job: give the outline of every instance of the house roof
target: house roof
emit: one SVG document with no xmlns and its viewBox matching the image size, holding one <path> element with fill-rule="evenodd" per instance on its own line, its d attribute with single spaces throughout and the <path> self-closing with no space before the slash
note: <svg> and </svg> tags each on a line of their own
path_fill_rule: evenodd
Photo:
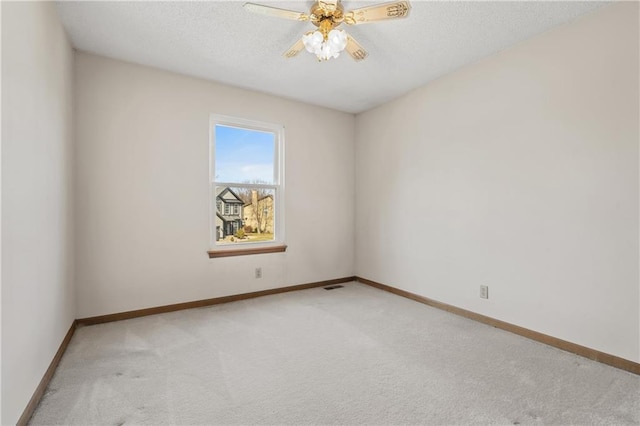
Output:
<svg viewBox="0 0 640 426">
<path fill-rule="evenodd" d="M 216 187 L 216 198 L 221 200 L 227 203 L 238 204 L 242 204 L 244 203 L 241 199 L 231 188 L 227 187 Z M 229 193 L 233 195 L 236 199 L 236 200 L 224 198 L 224 194 L 227 194 L 225 193 Z"/>
<path fill-rule="evenodd" d="M 218 212 L 216 212 L 216 216 L 220 218 L 223 222 L 233 221 L 242 220 L 242 217 L 238 215 L 223 215 Z"/>
</svg>

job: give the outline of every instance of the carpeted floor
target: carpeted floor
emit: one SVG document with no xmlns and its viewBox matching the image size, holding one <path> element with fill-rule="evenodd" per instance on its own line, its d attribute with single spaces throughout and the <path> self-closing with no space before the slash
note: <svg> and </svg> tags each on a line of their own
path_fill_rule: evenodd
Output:
<svg viewBox="0 0 640 426">
<path fill-rule="evenodd" d="M 76 333 L 30 424 L 297 424 L 640 424 L 640 377 L 358 283 L 348 283 L 344 288 L 328 291 L 321 288 L 283 294 L 203 308 L 80 328 Z"/>
</svg>

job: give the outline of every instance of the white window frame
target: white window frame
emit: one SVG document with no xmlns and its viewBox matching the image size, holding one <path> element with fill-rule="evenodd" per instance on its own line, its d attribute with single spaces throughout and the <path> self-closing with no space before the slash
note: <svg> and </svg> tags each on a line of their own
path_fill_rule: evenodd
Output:
<svg viewBox="0 0 640 426">
<path fill-rule="evenodd" d="M 210 218 L 210 227 L 209 234 L 211 251 L 243 250 L 249 248 L 255 249 L 260 248 L 267 248 L 284 244 L 285 236 L 284 201 L 285 197 L 284 158 L 285 137 L 284 126 L 275 124 L 216 114 L 210 114 L 210 135 L 209 166 L 210 174 L 209 178 Z M 274 151 L 274 175 L 272 184 L 249 184 L 245 183 L 216 181 L 215 176 L 215 129 L 217 125 L 232 127 L 264 132 L 273 133 L 275 142 Z M 223 187 L 273 190 L 275 215 L 274 220 L 274 237 L 273 241 L 250 242 L 221 244 L 216 241 L 216 187 Z"/>
</svg>

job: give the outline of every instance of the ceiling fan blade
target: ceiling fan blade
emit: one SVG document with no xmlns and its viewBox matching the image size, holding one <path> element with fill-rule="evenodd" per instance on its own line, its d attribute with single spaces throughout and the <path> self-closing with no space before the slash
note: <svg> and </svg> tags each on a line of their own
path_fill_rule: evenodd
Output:
<svg viewBox="0 0 640 426">
<path fill-rule="evenodd" d="M 305 49 L 302 39 L 300 39 L 286 51 L 283 55 L 287 58 L 291 58 L 295 56 L 301 51 Z"/>
<path fill-rule="evenodd" d="M 349 34 L 347 44 L 345 49 L 349 54 L 355 61 L 359 61 L 363 60 L 368 56 L 368 52 L 351 36 Z"/>
<path fill-rule="evenodd" d="M 304 13 L 290 10 L 277 8 L 253 3 L 245 3 L 244 8 L 248 11 L 259 14 L 299 21 L 305 21 L 309 20 L 309 16 Z"/>
<path fill-rule="evenodd" d="M 410 9 L 409 1 L 399 1 L 397 2 L 388 3 L 352 10 L 345 13 L 344 20 L 347 24 L 354 25 L 385 20 L 401 18 L 408 16 Z"/>
</svg>

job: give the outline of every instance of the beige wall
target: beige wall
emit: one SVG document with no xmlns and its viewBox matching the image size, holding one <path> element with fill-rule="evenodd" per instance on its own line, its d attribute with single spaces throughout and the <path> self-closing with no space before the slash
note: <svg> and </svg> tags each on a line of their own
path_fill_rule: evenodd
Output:
<svg viewBox="0 0 640 426">
<path fill-rule="evenodd" d="M 41 379 L 75 317 L 75 306 L 73 282 L 72 191 L 72 90 L 73 53 L 58 19 L 53 3 L 18 3 L 2 2 L 2 318 L 2 384 L 2 424 L 13 424 L 18 420 Z"/>
<path fill-rule="evenodd" d="M 354 275 L 354 247 L 354 116 L 287 100 L 79 52 L 76 56 L 77 214 L 77 279 L 78 317 L 84 317 L 286 286 Z M 286 253 L 211 259 L 207 255 L 209 244 L 209 117 L 211 113 L 285 125 L 286 179 Z M 344 208 L 328 212 L 318 207 L 336 203 Z M 333 123 L 329 132 L 316 131 L 318 123 Z M 263 279 L 254 279 L 254 267 L 262 267 Z"/>
<path fill-rule="evenodd" d="M 624 3 L 612 5 L 433 82 L 393 102 L 356 117 L 357 275 L 635 361 L 640 361 L 639 337 L 638 212 L 639 193 L 638 180 L 638 91 L 638 3 Z M 480 284 L 489 285 L 490 300 L 483 300 L 478 297 Z M 409 202 L 412 209 L 397 209 Z"/>
</svg>

